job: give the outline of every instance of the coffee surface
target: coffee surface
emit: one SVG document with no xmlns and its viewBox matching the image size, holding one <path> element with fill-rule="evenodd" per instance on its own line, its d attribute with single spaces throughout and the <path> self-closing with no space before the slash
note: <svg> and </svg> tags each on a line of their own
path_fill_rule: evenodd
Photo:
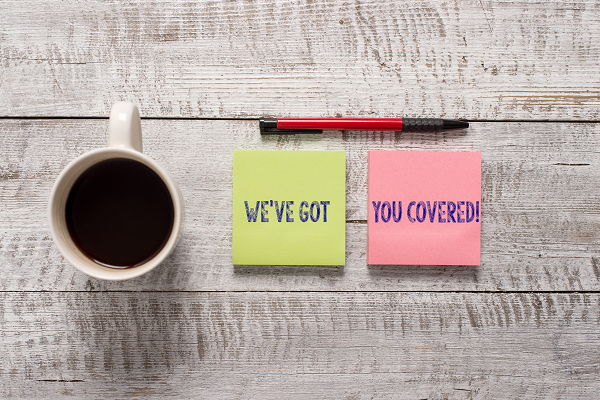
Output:
<svg viewBox="0 0 600 400">
<path fill-rule="evenodd" d="M 84 172 L 74 184 L 68 197 L 66 208 L 66 218 L 69 232 L 74 242 L 85 255 L 102 265 L 117 268 L 126 268 L 138 266 L 150 260 L 160 252 L 167 242 L 172 232 L 174 221 L 174 207 L 168 188 L 162 180 L 152 169 L 141 163 L 130 159 L 119 158 L 104 161 L 94 165 Z"/>
</svg>

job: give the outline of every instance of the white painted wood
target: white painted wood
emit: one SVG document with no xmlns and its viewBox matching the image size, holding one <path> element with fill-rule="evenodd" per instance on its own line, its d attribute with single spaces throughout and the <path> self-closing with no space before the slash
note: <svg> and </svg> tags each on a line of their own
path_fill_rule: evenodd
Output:
<svg viewBox="0 0 600 400">
<path fill-rule="evenodd" d="M 180 187 L 186 204 L 186 216 L 183 237 L 176 251 L 164 264 L 148 275 L 129 282 L 109 283 L 87 278 L 63 260 L 50 238 L 46 218 L 47 201 L 53 181 L 68 161 L 89 150 L 106 145 L 108 120 L 1 120 L 0 129 L 4 149 L 0 155 L 0 290 L 86 290 L 317 291 L 482 291 L 561 291 L 600 290 L 600 195 L 599 124 L 493 123 L 475 123 L 466 131 L 441 134 L 403 134 L 374 132 L 332 132 L 321 135 L 274 136 L 260 137 L 256 121 L 182 121 L 146 120 L 142 122 L 145 152 L 166 167 Z M 234 149 L 313 150 L 346 150 L 347 156 L 347 259 L 345 268 L 319 267 L 234 267 L 231 262 L 232 154 Z M 399 150 L 482 151 L 482 265 L 476 267 L 454 266 L 367 266 L 366 261 L 367 151 L 376 149 Z"/>
<path fill-rule="evenodd" d="M 0 320 L 0 398 L 116 398 L 310 399 L 398 399 L 556 399 L 595 398 L 600 390 L 599 294 L 381 293 L 12 293 L 0 293 L 2 316 Z"/>
<path fill-rule="evenodd" d="M 382 0 L 324 1 L 299 0 L 214 1 L 137 1 L 119 2 L 91 1 L 3 1 L 0 21 L 0 116 L 107 116 L 114 101 L 129 100 L 139 104 L 143 116 L 245 117 L 250 116 L 438 116 L 478 119 L 525 119 L 598 120 L 600 113 L 600 6 L 596 0 L 558 1 L 446 1 L 442 2 Z"/>
<path fill-rule="evenodd" d="M 600 264 L 599 123 L 474 123 L 468 131 L 443 135 L 369 132 L 332 132 L 321 136 L 259 137 L 257 121 L 232 120 L 260 116 L 379 116 L 440 117 L 497 120 L 515 119 L 600 120 L 600 6 L 597 1 L 548 2 L 352 0 L 348 2 L 303 0 L 78 2 L 80 1 L 3 1 L 0 6 L 0 116 L 107 116 L 114 101 L 133 100 L 146 117 L 222 117 L 230 120 L 143 120 L 144 151 L 167 168 L 180 186 L 187 206 L 184 236 L 173 256 L 149 275 L 129 282 L 104 282 L 86 277 L 63 260 L 50 238 L 45 215 L 50 188 L 61 168 L 81 153 L 107 144 L 107 120 L 0 119 L 0 398 L 398 399 L 523 399 L 596 398 L 600 388 L 600 296 Z M 347 154 L 347 262 L 345 267 L 232 266 L 231 257 L 232 155 L 233 149 L 344 150 Z M 482 266 L 367 266 L 366 261 L 367 151 L 378 150 L 482 151 Z"/>
</svg>

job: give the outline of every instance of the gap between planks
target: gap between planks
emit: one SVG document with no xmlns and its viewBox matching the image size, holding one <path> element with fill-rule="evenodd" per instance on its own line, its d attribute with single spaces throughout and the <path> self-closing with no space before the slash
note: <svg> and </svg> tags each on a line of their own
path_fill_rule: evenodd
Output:
<svg viewBox="0 0 600 400">
<path fill-rule="evenodd" d="M 471 123 L 526 123 L 577 124 L 583 124 L 600 123 L 600 120 L 564 120 L 542 119 L 498 119 L 494 120 L 484 119 L 459 119 Z M 261 118 L 272 118 L 277 117 L 272 115 L 263 115 L 265 116 L 247 117 L 184 117 L 167 117 L 140 116 L 141 120 L 163 120 L 202 121 L 257 121 Z M 108 120 L 110 116 L 0 116 L 0 120 Z"/>
<path fill-rule="evenodd" d="M 369 294 L 373 293 L 386 294 L 394 293 L 403 294 L 415 294 L 419 293 L 440 294 L 541 294 L 599 294 L 600 290 L 596 291 L 590 290 L 561 290 L 553 291 L 549 290 L 539 291 L 533 291 L 529 290 L 517 291 L 464 290 L 444 291 L 420 290 L 371 290 L 367 291 L 363 290 L 295 290 L 293 291 L 287 290 L 189 290 L 0 290 L 0 293 L 10 294 L 21 293 L 53 293 L 57 294 L 62 293 L 66 294 L 77 293 L 108 293 L 112 294 L 121 293 L 172 293 L 199 294 L 232 293 L 270 293 L 274 294 L 281 293 L 313 293 L 317 294 L 330 293 L 338 293 L 342 294 L 347 293 L 358 293 Z"/>
</svg>

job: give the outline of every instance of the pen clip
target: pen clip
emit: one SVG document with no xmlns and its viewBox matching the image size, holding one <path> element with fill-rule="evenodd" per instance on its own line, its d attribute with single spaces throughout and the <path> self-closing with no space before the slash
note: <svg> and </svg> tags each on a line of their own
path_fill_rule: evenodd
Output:
<svg viewBox="0 0 600 400">
<path fill-rule="evenodd" d="M 284 129 L 277 129 L 277 118 L 260 118 L 259 123 L 260 131 L 261 135 L 268 134 L 321 134 L 324 132 L 321 130 L 316 130 Z"/>
<path fill-rule="evenodd" d="M 264 128 L 262 129 L 261 130 L 261 135 L 272 134 L 321 134 L 324 132 L 321 130 L 282 130 L 275 128 Z"/>
</svg>

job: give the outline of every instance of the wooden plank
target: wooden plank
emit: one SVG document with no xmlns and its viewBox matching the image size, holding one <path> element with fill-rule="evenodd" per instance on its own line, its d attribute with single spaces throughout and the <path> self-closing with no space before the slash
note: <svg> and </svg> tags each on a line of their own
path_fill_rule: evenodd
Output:
<svg viewBox="0 0 600 400">
<path fill-rule="evenodd" d="M 404 134 L 373 132 L 333 132 L 322 135 L 260 137 L 256 121 L 143 121 L 144 151 L 166 167 L 180 186 L 186 205 L 186 217 L 183 238 L 172 256 L 152 273 L 130 282 L 110 283 L 89 279 L 64 261 L 51 241 L 46 220 L 46 206 L 53 181 L 68 161 L 87 151 L 107 144 L 107 120 L 1 120 L 0 128 L 4 149 L 0 159 L 0 290 L 186 290 L 219 291 L 237 290 L 282 291 L 304 290 L 377 291 L 420 290 L 449 291 L 541 291 L 600 290 L 600 222 L 598 205 L 600 196 L 594 188 L 600 187 L 599 124 L 477 123 L 463 133 L 425 134 Z M 233 267 L 231 261 L 232 156 L 233 149 L 312 150 L 345 150 L 347 155 L 347 259 L 345 267 Z M 482 151 L 482 265 L 477 267 L 455 266 L 368 266 L 366 262 L 367 152 L 376 149 L 399 150 Z"/>
<path fill-rule="evenodd" d="M 600 6 L 596 0 L 556 1 L 455 1 L 447 2 L 364 0 L 350 2 L 299 0 L 261 0 L 240 2 L 168 0 L 115 2 L 43 1 L 3 1 L 0 23 L 0 116 L 107 116 L 113 103 L 122 99 L 136 102 L 145 116 L 226 117 L 271 116 L 439 116 L 478 119 L 528 119 L 597 120 L 600 116 L 600 47 Z"/>
<path fill-rule="evenodd" d="M 598 294 L 372 293 L 306 293 L 1 293 L 0 344 L 0 396 L 22 398 L 58 398 L 74 396 L 90 398 L 261 398 L 268 399 L 345 398 L 551 399 L 564 398 L 595 398 L 600 388 L 600 300 Z"/>
</svg>

